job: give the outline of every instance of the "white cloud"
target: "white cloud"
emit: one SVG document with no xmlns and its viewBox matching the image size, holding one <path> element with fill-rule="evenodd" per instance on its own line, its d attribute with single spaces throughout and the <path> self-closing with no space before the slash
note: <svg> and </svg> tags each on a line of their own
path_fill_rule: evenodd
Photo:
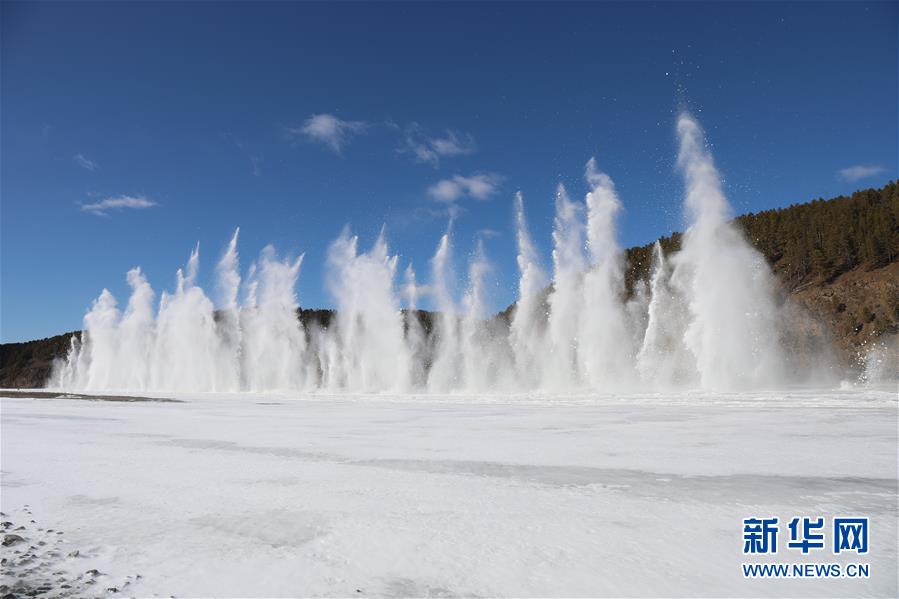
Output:
<svg viewBox="0 0 899 599">
<path fill-rule="evenodd" d="M 414 123 L 406 128 L 403 146 L 399 148 L 399 152 L 407 152 L 412 154 L 417 162 L 430 164 L 438 167 L 441 158 L 446 157 L 470 154 L 476 151 L 475 139 L 469 134 L 461 134 L 447 129 L 445 136 L 432 137 L 426 135 L 418 124 Z"/>
<path fill-rule="evenodd" d="M 107 216 L 109 211 L 127 209 L 145 209 L 157 206 L 157 203 L 142 196 L 138 196 L 120 195 L 120 196 L 109 197 L 96 202 L 81 205 L 81 211 L 88 212 L 100 216 Z"/>
<path fill-rule="evenodd" d="M 480 237 L 484 239 L 490 239 L 502 236 L 500 232 L 494 229 L 486 228 L 478 230 L 476 234 Z"/>
<path fill-rule="evenodd" d="M 853 182 L 874 176 L 879 174 L 885 172 L 886 168 L 876 165 L 855 165 L 841 169 L 838 173 L 839 178 L 849 182 Z"/>
<path fill-rule="evenodd" d="M 302 136 L 312 141 L 324 144 L 338 154 L 352 136 L 363 132 L 370 125 L 361 121 L 347 121 L 330 114 L 316 114 L 309 117 L 302 127 L 287 127 L 287 133 L 292 136 Z"/>
<path fill-rule="evenodd" d="M 456 175 L 449 179 L 440 180 L 428 189 L 428 194 L 435 200 L 443 203 L 452 204 L 464 197 L 469 197 L 482 201 L 487 200 L 497 192 L 503 177 L 493 173 L 478 173 L 468 177 Z"/>
<path fill-rule="evenodd" d="M 261 176 L 262 172 L 261 168 L 264 158 L 260 155 L 250 155 L 249 157 L 252 167 L 252 174 L 257 177 Z"/>
<path fill-rule="evenodd" d="M 81 153 L 77 153 L 73 158 L 74 162 L 79 166 L 89 171 L 93 172 L 97 170 L 98 166 L 96 162 L 89 159 Z"/>
</svg>

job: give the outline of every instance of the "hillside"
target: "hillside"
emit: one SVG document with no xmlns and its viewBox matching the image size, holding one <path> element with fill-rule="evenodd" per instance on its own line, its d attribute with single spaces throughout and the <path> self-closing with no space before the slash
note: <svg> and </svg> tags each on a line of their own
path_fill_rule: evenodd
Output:
<svg viewBox="0 0 899 599">
<path fill-rule="evenodd" d="M 765 256 L 774 273 L 794 320 L 795 329 L 829 347 L 840 366 L 856 369 L 861 367 L 859 359 L 872 344 L 884 344 L 892 350 L 893 370 L 897 369 L 895 362 L 899 349 L 899 195 L 899 183 L 891 182 L 882 188 L 861 190 L 849 196 L 842 196 L 828 200 L 817 199 L 807 203 L 738 216 L 735 220 L 753 246 Z M 629 294 L 635 282 L 648 279 L 653 248 L 653 244 L 626 249 L 626 282 Z M 681 243 L 680 233 L 658 239 L 667 254 L 678 251 Z"/>
<path fill-rule="evenodd" d="M 781 288 L 795 334 L 791 339 L 792 351 L 805 352 L 812 347 L 829 349 L 843 367 L 860 368 L 859 357 L 872 344 L 884 343 L 895 350 L 899 347 L 899 184 L 892 182 L 882 188 L 865 190 L 828 200 L 818 199 L 802 204 L 740 216 L 736 220 L 748 239 L 767 259 Z M 72 332 L 45 339 L 0 345 L 0 388 L 39 387 L 46 381 L 55 358 L 64 356 L 69 346 Z M 629 293 L 636 282 L 648 279 L 653 243 L 625 250 L 627 288 Z M 298 310 L 298 316 L 305 326 L 315 322 L 326 328 L 331 322 L 333 310 Z M 667 254 L 680 250 L 681 234 L 659 239 Z M 419 312 L 418 316 L 426 333 L 431 331 L 432 313 Z M 499 315 L 507 317 L 515 306 L 510 306 Z"/>
<path fill-rule="evenodd" d="M 74 331 L 48 338 L 18 343 L 0 344 L 0 388 L 30 388 L 43 386 L 50 374 L 52 368 L 53 360 L 58 357 L 64 357 L 69 349 L 72 335 L 81 336 L 81 331 Z"/>
</svg>

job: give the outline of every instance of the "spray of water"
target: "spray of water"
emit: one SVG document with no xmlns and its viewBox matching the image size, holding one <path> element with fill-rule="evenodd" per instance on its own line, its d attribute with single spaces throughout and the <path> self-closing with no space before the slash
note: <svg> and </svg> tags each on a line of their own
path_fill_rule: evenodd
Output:
<svg viewBox="0 0 899 599">
<path fill-rule="evenodd" d="M 539 262 L 539 255 L 530 235 L 525 214 L 523 196 L 519 191 L 515 197 L 516 233 L 518 251 L 517 262 L 520 277 L 519 282 L 519 298 L 514 310 L 510 327 L 510 339 L 517 380 L 524 389 L 537 387 L 541 382 L 539 375 L 541 366 L 545 359 L 547 306 L 545 299 L 545 289 L 548 283 L 547 277 Z"/>
<path fill-rule="evenodd" d="M 589 390 L 608 392 L 632 389 L 708 388 L 719 389 L 768 387 L 781 381 L 783 358 L 778 332 L 780 315 L 767 265 L 730 222 L 731 211 L 698 123 L 687 114 L 676 123 L 680 144 L 677 164 L 684 177 L 687 227 L 681 251 L 667 257 L 656 244 L 650 280 L 625 288 L 624 259 L 615 228 L 623 207 L 611 178 L 591 158 L 585 169 L 588 192 L 583 202 L 574 201 L 560 184 L 555 200 L 551 281 L 547 277 L 526 220 L 523 197 L 517 193 L 514 204 L 519 276 L 518 300 L 509 318 L 492 315 L 487 281 L 492 269 L 482 239 L 471 256 L 461 297 L 456 294 L 451 222 L 431 261 L 431 281 L 421 286 L 411 265 L 407 265 L 402 283 L 397 282 L 398 257 L 391 254 L 383 230 L 369 251 L 359 251 L 359 239 L 346 229 L 329 247 L 327 285 L 337 311 L 330 321 L 300 323 L 295 289 L 303 258 L 281 258 L 267 246 L 241 277 L 236 230 L 216 268 L 216 303 L 198 286 L 199 248 L 192 251 L 186 267 L 177 272 L 174 291 L 157 296 L 138 267 L 127 273 L 131 294 L 123 313 L 110 293 L 104 289 L 85 317 L 83 339 L 73 338 L 68 356 L 56 366 L 50 386 L 75 390 L 262 391 L 266 390 L 380 392 L 474 392 L 512 390 Z M 437 310 L 429 315 L 418 311 L 423 297 Z"/>
<path fill-rule="evenodd" d="M 596 160 L 591 158 L 586 167 L 586 177 L 591 189 L 586 197 L 587 217 L 587 247 L 589 251 L 590 265 L 583 279 L 583 303 L 579 359 L 585 382 L 592 387 L 605 390 L 630 385 L 633 369 L 633 356 L 632 337 L 629 332 L 629 323 L 623 302 L 624 294 L 623 255 L 616 238 L 616 218 L 622 207 L 611 178 L 597 169 Z"/>
<path fill-rule="evenodd" d="M 418 284 L 413 266 L 409 264 L 405 272 L 405 282 L 403 293 L 407 307 L 404 317 L 406 340 L 411 362 L 410 385 L 413 389 L 420 389 L 425 386 L 428 360 L 427 336 L 418 314 L 418 305 L 419 297 L 422 291 Z"/>
<path fill-rule="evenodd" d="M 584 226 L 582 219 L 583 208 L 571 201 L 564 186 L 560 185 L 557 190 L 555 206 L 556 210 L 553 233 L 554 248 L 552 253 L 553 265 L 552 291 L 549 297 L 548 335 L 546 367 L 541 379 L 544 386 L 555 389 L 577 388 L 581 382 L 578 370 L 578 360 L 579 320 L 583 309 L 581 287 L 586 265 L 583 255 Z"/>
<path fill-rule="evenodd" d="M 686 384 L 694 378 L 696 373 L 694 364 L 685 345 L 686 318 L 687 312 L 682 298 L 670 283 L 671 273 L 660 243 L 656 242 L 653 252 L 652 263 L 652 272 L 649 292 L 651 299 L 648 306 L 645 331 L 640 349 L 636 358 L 636 365 L 641 382 L 650 387 L 666 389 Z"/>
<path fill-rule="evenodd" d="M 455 302 L 452 297 L 450 280 L 451 274 L 452 247 L 450 241 L 450 230 L 441 237 L 435 256 L 431 259 L 432 275 L 432 287 L 433 298 L 439 314 L 434 325 L 435 333 L 431 350 L 432 359 L 426 388 L 433 392 L 445 392 L 462 388 L 464 381 L 460 340 L 461 323 Z"/>
<path fill-rule="evenodd" d="M 754 250 L 730 222 L 730 207 L 722 190 L 720 176 L 706 147 L 703 133 L 698 123 L 686 113 L 679 118 L 677 128 L 680 141 L 678 164 L 684 175 L 686 191 L 685 204 L 689 225 L 684 237 L 682 250 L 674 258 L 673 284 L 686 299 L 689 317 L 684 341 L 695 359 L 700 385 L 709 388 L 757 387 L 778 382 L 783 359 L 779 348 L 778 313 L 774 299 L 772 275 L 762 256 Z"/>
<path fill-rule="evenodd" d="M 336 369 L 329 384 L 333 388 L 349 388 L 364 391 L 383 390 L 401 392 L 409 389 L 411 382 L 411 356 L 404 332 L 404 322 L 394 284 L 398 258 L 389 254 L 383 230 L 370 252 L 360 254 L 357 250 L 358 239 L 346 230 L 331 246 L 328 257 L 330 289 L 336 303 L 337 315 L 335 334 L 338 349 Z"/>
</svg>

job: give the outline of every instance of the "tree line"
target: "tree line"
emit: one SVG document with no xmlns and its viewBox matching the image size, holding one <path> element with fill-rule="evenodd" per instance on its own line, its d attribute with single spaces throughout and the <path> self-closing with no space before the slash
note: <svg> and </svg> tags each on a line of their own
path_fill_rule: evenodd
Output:
<svg viewBox="0 0 899 599">
<path fill-rule="evenodd" d="M 763 254 L 786 289 L 791 290 L 810 283 L 830 281 L 842 274 L 860 266 L 870 269 L 885 266 L 899 258 L 899 183 L 891 182 L 882 188 L 861 190 L 849 195 L 826 200 L 821 198 L 805 203 L 738 216 L 734 221 L 751 244 Z M 654 243 L 625 250 L 628 291 L 638 280 L 648 280 Z M 675 233 L 659 240 L 666 255 L 681 249 L 682 233 Z"/>
</svg>

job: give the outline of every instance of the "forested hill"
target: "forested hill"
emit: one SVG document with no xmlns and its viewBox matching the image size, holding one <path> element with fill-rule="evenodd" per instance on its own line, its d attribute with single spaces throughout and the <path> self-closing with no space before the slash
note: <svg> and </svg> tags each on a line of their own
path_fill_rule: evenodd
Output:
<svg viewBox="0 0 899 599">
<path fill-rule="evenodd" d="M 735 220 L 749 241 L 765 256 L 790 304 L 794 329 L 829 346 L 837 362 L 845 367 L 859 368 L 861 359 L 872 345 L 886 347 L 886 364 L 899 364 L 899 183 L 891 182 L 879 189 L 872 188 L 828 200 L 818 199 L 806 203 L 739 216 Z M 649 279 L 653 244 L 626 249 L 626 279 L 628 294 L 632 291 L 635 282 Z M 667 255 L 680 249 L 681 233 L 659 239 Z"/>
<path fill-rule="evenodd" d="M 845 365 L 853 367 L 860 352 L 873 342 L 885 342 L 895 348 L 899 343 L 899 193 L 899 184 L 892 182 L 879 189 L 869 189 L 827 200 L 819 199 L 807 203 L 740 216 L 736 220 L 748 239 L 768 260 L 783 290 L 815 323 L 832 344 L 838 358 Z M 73 332 L 46 339 L 0 345 L 0 388 L 42 386 L 48 377 L 53 359 L 64 356 Z M 627 289 L 632 290 L 635 282 L 649 277 L 653 244 L 625 250 Z M 298 317 L 306 324 L 316 321 L 327 327 L 332 315 L 331 310 L 301 310 Z M 680 249 L 681 233 L 659 239 L 667 254 Z M 422 312 L 419 317 L 429 332 L 431 315 Z"/>
<path fill-rule="evenodd" d="M 765 256 L 784 288 L 789 292 L 808 284 L 833 282 L 839 275 L 860 267 L 870 271 L 889 265 L 899 257 L 899 183 L 891 182 L 881 189 L 869 189 L 827 200 L 817 199 L 806 203 L 739 216 L 736 220 L 750 242 Z M 628 289 L 638 280 L 648 278 L 653 248 L 653 244 L 626 249 Z M 666 254 L 680 250 L 681 233 L 659 239 Z"/>
</svg>

